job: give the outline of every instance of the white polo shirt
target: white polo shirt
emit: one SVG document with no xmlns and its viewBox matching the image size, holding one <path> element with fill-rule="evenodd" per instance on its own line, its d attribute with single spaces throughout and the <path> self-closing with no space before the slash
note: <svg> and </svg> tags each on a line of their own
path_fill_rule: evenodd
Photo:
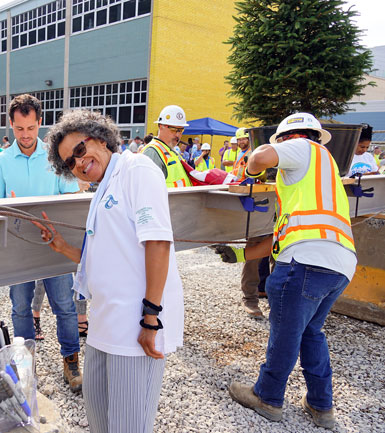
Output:
<svg viewBox="0 0 385 433">
<path fill-rule="evenodd" d="M 141 328 L 139 322 L 142 318 L 142 300 L 145 296 L 146 286 L 145 257 L 145 241 L 150 240 L 164 240 L 173 242 L 173 237 L 168 204 L 168 195 L 164 177 L 161 170 L 146 156 L 125 151 L 119 159 L 112 173 L 105 193 L 97 208 L 95 226 L 95 235 L 88 237 L 86 268 L 89 289 L 92 296 L 89 318 L 89 329 L 87 344 L 107 353 L 128 356 L 141 356 L 146 355 L 137 341 Z M 182 285 L 177 268 L 173 243 L 170 249 L 169 268 L 162 301 L 163 311 L 158 315 L 165 328 L 157 332 L 156 341 L 156 349 L 164 353 L 175 351 L 177 346 L 181 346 L 183 339 L 183 298 Z"/>
</svg>

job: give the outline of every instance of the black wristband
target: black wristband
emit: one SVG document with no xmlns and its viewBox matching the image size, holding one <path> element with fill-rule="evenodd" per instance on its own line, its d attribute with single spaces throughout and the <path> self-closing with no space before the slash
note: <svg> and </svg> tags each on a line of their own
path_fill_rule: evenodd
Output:
<svg viewBox="0 0 385 433">
<path fill-rule="evenodd" d="M 158 325 L 154 325 L 146 324 L 143 318 L 140 322 L 140 326 L 146 329 L 155 330 L 163 329 L 163 327 L 162 323 L 158 317 L 157 319 Z"/>
<path fill-rule="evenodd" d="M 255 178 L 259 176 L 264 172 L 262 171 L 258 173 L 254 174 L 253 174 L 249 172 L 248 167 L 247 167 L 245 171 L 246 176 L 250 177 L 251 178 Z"/>
<path fill-rule="evenodd" d="M 159 315 L 159 311 L 155 310 L 152 308 L 145 305 L 143 305 L 142 317 L 143 316 L 147 315 L 151 315 L 158 316 Z"/>
<path fill-rule="evenodd" d="M 143 298 L 142 302 L 145 307 L 148 307 L 156 311 L 161 312 L 163 308 L 161 305 L 158 306 L 147 300 L 148 299 Z"/>
</svg>

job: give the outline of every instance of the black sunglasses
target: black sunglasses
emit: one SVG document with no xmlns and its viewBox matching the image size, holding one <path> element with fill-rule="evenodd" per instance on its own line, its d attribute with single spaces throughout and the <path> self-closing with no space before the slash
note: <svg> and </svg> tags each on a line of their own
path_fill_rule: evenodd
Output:
<svg viewBox="0 0 385 433">
<path fill-rule="evenodd" d="M 84 156 L 86 154 L 87 150 L 86 146 L 86 142 L 92 138 L 88 137 L 79 143 L 74 147 L 72 155 L 65 160 L 64 163 L 71 171 L 73 170 L 76 164 L 76 162 L 75 158 L 80 158 Z"/>
</svg>

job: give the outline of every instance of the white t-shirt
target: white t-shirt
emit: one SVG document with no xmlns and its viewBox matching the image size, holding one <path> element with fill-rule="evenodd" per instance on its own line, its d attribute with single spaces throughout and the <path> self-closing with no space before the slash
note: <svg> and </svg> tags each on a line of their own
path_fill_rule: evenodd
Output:
<svg viewBox="0 0 385 433">
<path fill-rule="evenodd" d="M 361 155 L 354 155 L 349 172 L 347 176 L 349 177 L 355 174 L 363 174 L 373 172 L 377 172 L 378 168 L 377 164 L 373 156 L 370 153 L 366 152 Z"/>
<path fill-rule="evenodd" d="M 132 153 L 136 153 L 138 152 L 138 148 L 139 146 L 135 141 L 135 140 L 131 142 L 131 143 L 128 147 L 128 148 Z"/>
<path fill-rule="evenodd" d="M 352 279 L 356 268 L 357 259 L 355 254 L 338 243 L 326 240 L 310 240 L 294 244 L 284 249 L 278 256 L 277 261 L 286 263 L 290 263 L 293 258 L 299 263 L 318 266 L 333 270 L 343 274 L 350 280 Z M 308 170 L 311 156 L 311 145 L 306 139 L 298 138 L 271 145 L 276 151 L 279 158 L 279 162 L 277 168 L 281 169 L 282 176 L 285 184 L 290 185 L 297 183 L 304 177 Z"/>
<path fill-rule="evenodd" d="M 141 329 L 139 323 L 142 318 L 142 300 L 145 296 L 146 284 L 145 259 L 145 241 L 150 240 L 162 240 L 174 242 L 168 203 L 168 195 L 164 177 L 160 169 L 146 156 L 129 152 L 123 152 L 112 173 L 104 196 L 98 205 L 95 224 L 95 236 L 88 236 L 86 267 L 89 289 L 92 296 L 89 318 L 89 329 L 87 344 L 107 353 L 128 356 L 141 356 L 146 355 L 137 340 Z M 164 310 L 158 315 L 165 328 L 157 332 L 156 341 L 156 349 L 164 353 L 175 351 L 177 346 L 181 346 L 183 339 L 183 298 L 182 285 L 177 268 L 173 243 L 170 248 L 169 269 L 161 304 Z"/>
</svg>

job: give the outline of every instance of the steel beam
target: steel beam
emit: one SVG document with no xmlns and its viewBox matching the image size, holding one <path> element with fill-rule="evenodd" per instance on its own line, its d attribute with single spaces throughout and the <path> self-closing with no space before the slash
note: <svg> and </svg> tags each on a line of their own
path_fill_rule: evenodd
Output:
<svg viewBox="0 0 385 433">
<path fill-rule="evenodd" d="M 201 241 L 228 241 L 239 240 L 245 237 L 247 214 L 243 209 L 239 197 L 246 194 L 229 193 L 227 186 L 201 186 L 203 187 L 175 188 L 169 190 L 169 203 L 176 250 L 179 251 L 207 245 Z M 18 283 L 72 272 L 76 270 L 76 265 L 60 254 L 53 252 L 48 246 L 31 244 L 6 233 L 6 227 L 29 239 L 40 240 L 40 231 L 30 222 L 17 218 L 0 218 L 0 286 Z M 9 206 L 40 216 L 42 210 L 46 211 L 50 219 L 81 226 L 85 226 L 90 201 L 93 193 L 59 195 L 58 196 L 0 199 L 0 205 Z M 358 216 L 376 212 L 385 208 L 385 176 L 367 176 L 360 181 L 363 188 L 374 187 L 374 198 L 360 198 Z M 275 197 L 272 191 L 265 191 L 252 194 L 256 201 L 269 198 L 269 212 L 252 212 L 250 220 L 249 236 L 261 236 L 272 232 L 273 225 Z M 70 244 L 81 247 L 84 232 L 66 228 L 57 228 Z M 349 197 L 351 216 L 354 216 L 356 197 Z"/>
</svg>

